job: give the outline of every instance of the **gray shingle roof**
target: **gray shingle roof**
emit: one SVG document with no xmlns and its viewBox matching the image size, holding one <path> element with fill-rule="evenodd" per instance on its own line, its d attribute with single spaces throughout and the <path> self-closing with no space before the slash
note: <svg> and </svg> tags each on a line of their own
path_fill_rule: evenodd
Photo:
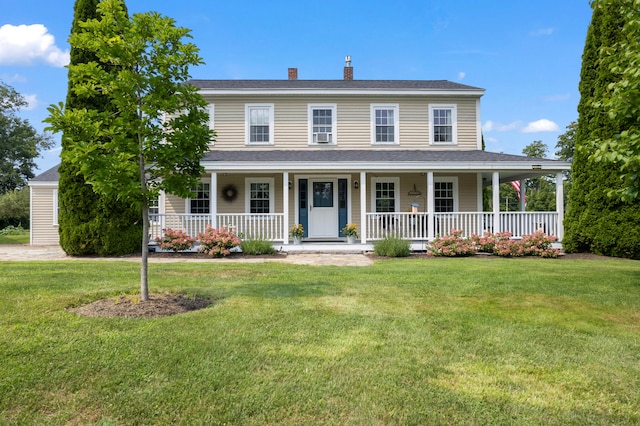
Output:
<svg viewBox="0 0 640 426">
<path fill-rule="evenodd" d="M 550 163 L 556 163 L 556 160 L 546 159 L 536 159 L 524 156 L 498 153 L 476 150 L 334 150 L 261 150 L 257 151 L 249 150 L 238 151 L 220 150 L 214 150 L 207 153 L 203 160 L 215 162 L 332 162 L 340 163 L 342 162 L 357 163 L 384 162 L 421 162 L 430 163 L 437 162 L 450 163 L 454 162 L 467 163 L 523 162 Z"/>
<path fill-rule="evenodd" d="M 203 161 L 214 163 L 255 163 L 256 169 L 260 169 L 260 164 L 273 163 L 341 163 L 360 164 L 364 167 L 369 163 L 428 163 L 432 165 L 439 163 L 447 164 L 472 165 L 479 167 L 488 164 L 498 165 L 502 163 L 510 163 L 535 164 L 560 166 L 567 163 L 558 160 L 534 158 L 518 155 L 506 154 L 475 150 L 328 150 L 312 150 L 307 150 L 214 150 L 205 154 Z M 59 178 L 58 165 L 48 170 L 31 180 L 37 182 L 56 182 Z"/>
<path fill-rule="evenodd" d="M 59 178 L 58 167 L 59 169 L 60 164 L 59 164 L 55 166 L 46 171 L 30 180 L 32 181 L 39 182 L 46 182 L 57 181 Z"/>
<path fill-rule="evenodd" d="M 295 89 L 302 90 L 306 89 L 315 90 L 404 90 L 408 91 L 415 90 L 427 90 L 466 91 L 471 90 L 476 91 L 484 89 L 443 80 L 190 80 L 189 83 L 201 89 L 236 90 L 258 90 Z"/>
</svg>

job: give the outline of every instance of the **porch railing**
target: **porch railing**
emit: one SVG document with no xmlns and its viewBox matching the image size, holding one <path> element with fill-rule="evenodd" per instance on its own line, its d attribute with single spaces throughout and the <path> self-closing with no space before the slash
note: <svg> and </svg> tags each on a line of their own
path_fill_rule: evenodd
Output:
<svg viewBox="0 0 640 426">
<path fill-rule="evenodd" d="M 150 234 L 152 240 L 163 235 L 163 229 L 183 230 L 190 236 L 197 237 L 198 233 L 204 232 L 208 224 L 212 224 L 216 228 L 232 229 L 245 238 L 258 238 L 274 241 L 288 241 L 288 230 L 284 229 L 284 214 L 227 214 L 207 215 L 179 214 L 150 214 Z M 559 227 L 559 218 L 557 212 L 499 212 L 498 230 L 495 229 L 494 212 L 452 212 L 452 213 L 433 213 L 433 235 L 448 235 L 452 229 L 462 230 L 463 236 L 474 234 L 481 235 L 485 232 L 510 231 L 514 237 L 520 237 L 542 229 L 547 235 L 558 235 Z M 428 213 L 366 213 L 366 240 L 379 240 L 389 236 L 415 241 L 429 240 L 428 225 L 429 217 Z"/>
<path fill-rule="evenodd" d="M 499 212 L 499 229 L 495 230 L 494 213 L 490 212 L 453 212 L 451 213 L 434 213 L 434 224 L 433 235 L 448 235 L 452 229 L 461 230 L 463 235 L 467 237 L 473 234 L 481 235 L 485 232 L 511 232 L 514 237 L 518 238 L 540 229 L 549 235 L 558 235 L 559 228 L 558 213 L 554 212 Z M 410 213 L 367 213 L 366 240 L 378 240 L 390 236 L 412 240 L 428 240 L 428 213 Z"/>
<path fill-rule="evenodd" d="M 205 231 L 207 225 L 211 224 L 215 228 L 233 229 L 239 235 L 243 235 L 244 238 L 259 238 L 274 241 L 284 241 L 286 234 L 284 227 L 284 214 L 278 213 L 274 214 L 216 214 L 213 219 L 211 215 L 177 214 L 150 214 L 150 240 L 163 236 L 163 229 L 183 230 L 189 235 L 195 238 L 200 233 Z"/>
</svg>

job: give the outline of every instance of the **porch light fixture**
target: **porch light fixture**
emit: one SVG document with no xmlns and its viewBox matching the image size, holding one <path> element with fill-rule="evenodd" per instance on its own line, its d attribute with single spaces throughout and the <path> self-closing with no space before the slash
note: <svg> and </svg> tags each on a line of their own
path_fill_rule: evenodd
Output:
<svg viewBox="0 0 640 426">
<path fill-rule="evenodd" d="M 359 187 L 359 183 L 356 179 L 354 182 L 354 189 L 358 189 Z"/>
<path fill-rule="evenodd" d="M 540 165 L 532 165 L 532 169 L 535 170 L 541 170 L 542 168 L 542 166 Z"/>
<path fill-rule="evenodd" d="M 418 190 L 417 191 L 416 184 L 414 184 L 413 187 L 413 189 L 408 192 L 408 195 L 411 196 L 421 196 L 422 194 L 422 192 Z"/>
<path fill-rule="evenodd" d="M 292 187 L 292 182 L 290 181 L 288 181 L 288 189 L 291 189 Z"/>
</svg>

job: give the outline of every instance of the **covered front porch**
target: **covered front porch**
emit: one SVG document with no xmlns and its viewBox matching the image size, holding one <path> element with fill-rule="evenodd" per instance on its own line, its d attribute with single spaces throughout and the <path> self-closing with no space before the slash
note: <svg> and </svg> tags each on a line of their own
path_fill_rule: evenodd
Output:
<svg viewBox="0 0 640 426">
<path fill-rule="evenodd" d="M 373 162 L 364 158 L 347 161 L 345 152 L 334 151 L 337 161 L 324 161 L 321 155 L 308 160 L 286 161 L 286 153 L 268 156 L 260 161 L 243 153 L 226 154 L 229 161 L 205 163 L 208 174 L 203 180 L 203 189 L 199 200 L 162 199 L 158 209 L 150 214 L 151 238 L 161 237 L 164 229 L 179 229 L 194 237 L 208 226 L 231 229 L 245 239 L 266 239 L 280 247 L 289 246 L 293 241 L 288 231 L 295 224 L 301 223 L 305 230 L 301 250 L 313 243 L 314 249 L 321 250 L 322 245 L 346 246 L 346 238 L 340 230 L 349 222 L 358 226 L 358 244 L 365 248 L 378 240 L 391 236 L 412 241 L 415 249 L 424 248 L 426 243 L 455 229 L 467 236 L 474 234 L 509 232 L 516 238 L 541 230 L 562 240 L 563 232 L 563 170 L 570 168 L 568 163 L 524 157 L 474 151 L 473 155 L 484 159 L 481 164 L 464 159 L 464 153 L 454 152 L 458 159 L 449 161 L 425 161 L 403 152 L 403 161 Z M 500 211 L 499 184 L 514 180 L 554 174 L 556 181 L 556 211 L 525 212 L 524 184 L 522 188 L 520 211 Z M 483 190 L 490 186 L 492 194 L 491 211 L 483 211 Z M 393 159 L 395 151 L 380 153 L 379 158 Z"/>
</svg>

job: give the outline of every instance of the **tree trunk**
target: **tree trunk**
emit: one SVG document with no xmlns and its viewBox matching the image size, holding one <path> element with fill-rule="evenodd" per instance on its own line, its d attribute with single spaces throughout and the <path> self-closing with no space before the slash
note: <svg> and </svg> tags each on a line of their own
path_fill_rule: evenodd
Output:
<svg viewBox="0 0 640 426">
<path fill-rule="evenodd" d="M 141 268 L 141 301 L 143 302 L 148 300 L 148 253 L 149 233 L 148 202 L 144 200 L 142 207 L 143 233 L 142 237 Z"/>
</svg>

